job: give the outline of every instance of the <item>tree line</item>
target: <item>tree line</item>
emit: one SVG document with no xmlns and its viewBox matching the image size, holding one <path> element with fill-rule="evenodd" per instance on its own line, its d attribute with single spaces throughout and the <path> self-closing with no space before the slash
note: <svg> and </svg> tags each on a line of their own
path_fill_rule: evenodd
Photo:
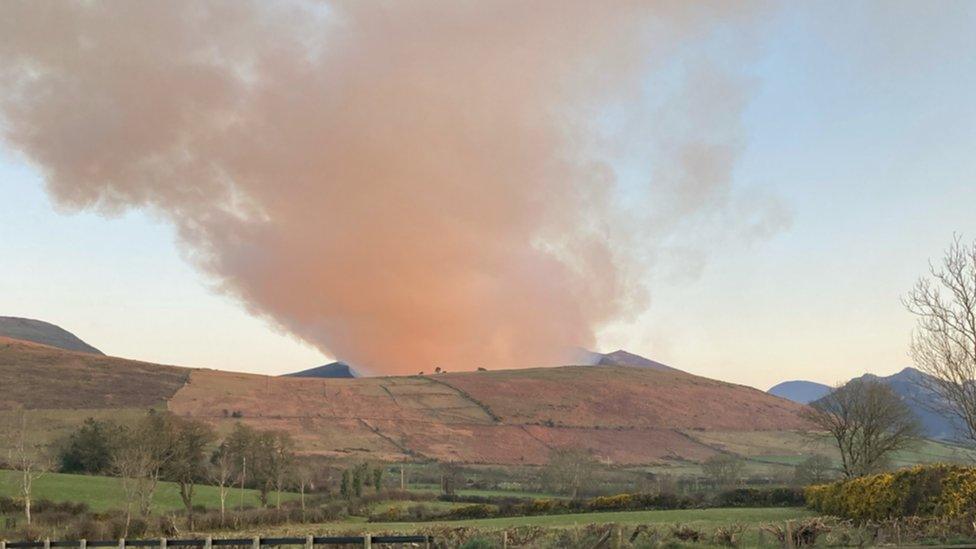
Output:
<svg viewBox="0 0 976 549">
<path fill-rule="evenodd" d="M 57 466 L 60 472 L 111 475 L 121 478 L 125 500 L 126 524 L 136 512 L 143 516 L 150 515 L 154 495 L 159 482 L 164 480 L 176 483 L 187 514 L 188 526 L 193 527 L 193 500 L 197 483 L 213 484 L 219 488 L 221 516 L 225 514 L 231 489 L 238 486 L 241 491 L 240 507 L 244 505 L 244 488 L 257 489 L 262 506 L 268 506 L 271 493 L 275 493 L 275 506 L 280 508 L 282 492 L 288 487 L 297 487 L 303 494 L 309 483 L 310 475 L 297 461 L 292 437 L 284 431 L 256 429 L 238 422 L 229 435 L 219 441 L 215 431 L 207 423 L 151 409 L 144 417 L 130 425 L 90 418 L 57 446 Z"/>
</svg>

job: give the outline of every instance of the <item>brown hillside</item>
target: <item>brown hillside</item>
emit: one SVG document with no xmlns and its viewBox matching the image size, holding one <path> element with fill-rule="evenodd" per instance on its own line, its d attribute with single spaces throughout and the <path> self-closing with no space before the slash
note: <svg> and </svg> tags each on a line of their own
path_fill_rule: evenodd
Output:
<svg viewBox="0 0 976 549">
<path fill-rule="evenodd" d="M 145 408 L 163 405 L 186 381 L 191 370 L 110 357 L 83 352 L 69 351 L 30 342 L 0 337 L 0 390 L 4 394 L 0 402 L 0 409 L 8 409 L 17 405 L 30 409 L 68 409 Z"/>
<path fill-rule="evenodd" d="M 368 452 L 394 460 L 410 456 L 478 463 L 543 463 L 553 447 L 578 446 L 589 448 L 608 461 L 631 464 L 677 459 L 702 460 L 716 451 L 683 434 L 681 430 L 770 431 L 800 430 L 810 427 L 798 416 L 800 406 L 753 389 L 678 372 L 624 367 L 581 367 L 571 367 L 345 380 L 268 377 L 198 370 L 169 403 L 173 412 L 204 418 L 229 428 L 237 411 L 247 423 L 291 431 L 309 452 L 342 455 Z"/>
<path fill-rule="evenodd" d="M 97 409 L 127 410 L 125 417 L 137 417 L 137 409 L 165 403 L 174 413 L 200 418 L 227 432 L 237 420 L 263 428 L 283 429 L 293 434 L 304 453 L 392 460 L 425 458 L 487 464 L 544 464 L 552 448 L 568 446 L 586 447 L 608 463 L 641 464 L 704 459 L 718 451 L 694 434 L 707 431 L 791 431 L 807 427 L 797 414 L 801 407 L 753 389 L 678 372 L 626 367 L 572 367 L 401 377 L 346 379 L 314 379 L 264 376 L 205 370 L 192 370 L 66 351 L 9 339 L 0 341 L 0 385 L 10 402 L 56 414 L 57 429 L 64 431 L 70 421 L 80 422 Z"/>
</svg>

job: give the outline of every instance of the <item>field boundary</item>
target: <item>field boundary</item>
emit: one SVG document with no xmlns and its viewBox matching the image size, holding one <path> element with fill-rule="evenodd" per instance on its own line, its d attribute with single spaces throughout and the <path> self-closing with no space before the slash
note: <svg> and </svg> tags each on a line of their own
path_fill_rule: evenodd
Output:
<svg viewBox="0 0 976 549">
<path fill-rule="evenodd" d="M 124 538 L 117 540 L 61 540 L 19 541 L 9 542 L 0 540 L 0 549 L 31 549 L 74 548 L 82 549 L 93 548 L 115 548 L 119 549 L 153 547 L 164 549 L 171 547 L 198 547 L 204 549 L 211 549 L 215 547 L 236 547 L 256 549 L 263 547 L 290 546 L 303 546 L 307 549 L 311 549 L 317 545 L 338 545 L 359 544 L 368 549 L 374 544 L 424 543 L 428 549 L 433 542 L 433 536 L 421 535 L 375 535 L 366 533 L 360 536 L 326 536 L 284 537 L 222 538 L 170 539 L 165 538 L 128 540 Z"/>
<path fill-rule="evenodd" d="M 454 391 L 462 397 L 475 405 L 485 413 L 496 423 L 502 423 L 502 419 L 496 414 L 485 404 L 472 396 L 465 391 L 444 381 L 436 379 L 430 376 L 412 376 L 437 384 L 447 387 Z"/>
</svg>

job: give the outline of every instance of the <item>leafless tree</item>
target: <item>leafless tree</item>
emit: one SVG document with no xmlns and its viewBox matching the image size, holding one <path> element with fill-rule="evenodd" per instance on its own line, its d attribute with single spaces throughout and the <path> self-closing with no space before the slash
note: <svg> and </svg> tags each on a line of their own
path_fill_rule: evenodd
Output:
<svg viewBox="0 0 976 549">
<path fill-rule="evenodd" d="M 818 454 L 812 456 L 797 464 L 794 469 L 794 482 L 800 485 L 805 485 L 820 484 L 829 480 L 831 476 L 832 464 L 831 460 L 826 456 Z"/>
<path fill-rule="evenodd" d="M 570 494 L 573 499 L 577 499 L 591 484 L 599 464 L 590 451 L 576 448 L 554 448 L 549 455 L 549 464 L 545 473 L 546 483 L 551 489 L 564 493 Z"/>
<path fill-rule="evenodd" d="M 10 460 L 13 467 L 18 473 L 18 491 L 22 500 L 26 524 L 29 530 L 32 523 L 32 514 L 33 490 L 34 482 L 44 473 L 43 456 L 43 449 L 34 439 L 28 417 L 28 412 L 23 407 L 15 410 L 12 428 L 10 450 Z"/>
<path fill-rule="evenodd" d="M 180 495 L 187 514 L 187 524 L 190 530 L 194 530 L 194 519 L 193 500 L 196 483 L 206 475 L 206 450 L 216 437 L 213 431 L 207 424 L 198 421 L 169 415 L 165 418 L 167 432 L 171 433 L 171 445 L 162 468 L 165 477 L 177 483 Z"/>
<path fill-rule="evenodd" d="M 126 503 L 125 534 L 130 524 L 134 506 L 138 508 L 140 514 L 145 517 L 151 513 L 155 492 L 164 469 L 178 447 L 175 434 L 175 425 L 168 414 L 151 410 L 138 424 L 131 428 L 124 429 L 120 434 L 121 439 L 112 461 L 112 469 L 121 480 Z"/>
<path fill-rule="evenodd" d="M 930 264 L 928 277 L 920 278 L 913 289 L 904 300 L 906 307 L 917 316 L 917 326 L 912 338 L 911 353 L 916 368 L 927 374 L 921 383 L 941 397 L 941 411 L 953 417 L 965 437 L 976 444 L 976 241 L 967 246 L 957 235 L 939 265 Z"/>
<path fill-rule="evenodd" d="M 899 396 L 885 383 L 867 379 L 857 379 L 835 389 L 825 397 L 810 404 L 804 413 L 808 419 L 830 434 L 840 451 L 844 476 L 850 478 L 872 473 L 884 467 L 892 452 L 908 448 L 915 444 L 920 434 L 920 427 L 914 414 Z"/>
<path fill-rule="evenodd" d="M 706 476 L 717 486 L 722 488 L 726 488 L 738 485 L 742 478 L 744 467 L 741 459 L 735 456 L 727 454 L 717 454 L 705 460 L 702 464 L 702 469 Z"/>
<path fill-rule="evenodd" d="M 299 488 L 300 502 L 302 513 L 302 521 L 306 522 L 306 492 L 310 489 L 314 488 L 314 480 L 315 472 L 310 463 L 305 462 L 295 464 L 292 468 L 292 476 L 295 487 Z"/>
<path fill-rule="evenodd" d="M 235 457 L 229 449 L 227 443 L 223 441 L 212 454 L 208 474 L 211 482 L 217 485 L 219 490 L 219 495 L 221 519 L 221 526 L 225 524 L 226 504 L 227 497 L 236 472 Z"/>
</svg>

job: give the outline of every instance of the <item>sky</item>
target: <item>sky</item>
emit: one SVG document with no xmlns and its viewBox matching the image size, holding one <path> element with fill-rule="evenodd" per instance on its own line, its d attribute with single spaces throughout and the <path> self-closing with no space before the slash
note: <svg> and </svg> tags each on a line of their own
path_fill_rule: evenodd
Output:
<svg viewBox="0 0 976 549">
<path fill-rule="evenodd" d="M 935 2 L 930 9 L 887 12 L 870 3 L 840 4 L 845 9 L 819 9 L 812 5 L 781 5 L 759 26 L 749 52 L 729 58 L 747 81 L 750 92 L 741 114 L 741 152 L 733 172 L 733 185 L 747 196 L 772 197 L 780 216 L 774 228 L 760 238 L 724 239 L 707 230 L 688 254 L 666 253 L 641 275 L 649 297 L 639 311 L 601 323 L 594 346 L 603 352 L 623 348 L 693 373 L 765 389 L 782 380 L 805 379 L 832 384 L 866 372 L 889 375 L 911 364 L 907 352 L 913 321 L 899 301 L 957 234 L 976 239 L 976 47 L 976 10 L 970 3 Z M 64 206 L 51 198 L 41 167 L 12 146 L 0 146 L 0 315 L 37 318 L 60 325 L 110 355 L 169 364 L 271 374 L 301 370 L 333 359 L 325 352 L 298 337 L 222 288 L 220 278 L 195 264 L 172 219 L 152 208 L 132 207 L 113 214 Z M 617 198 L 640 210 L 640 193 L 626 191 L 647 177 L 632 154 L 613 165 L 625 189 Z"/>
</svg>

